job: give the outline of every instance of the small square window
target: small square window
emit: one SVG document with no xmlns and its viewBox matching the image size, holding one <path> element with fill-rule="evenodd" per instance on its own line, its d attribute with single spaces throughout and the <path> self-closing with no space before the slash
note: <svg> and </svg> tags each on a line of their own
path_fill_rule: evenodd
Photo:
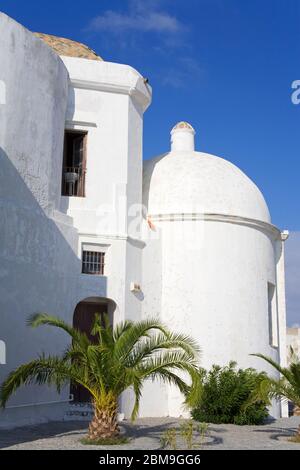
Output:
<svg viewBox="0 0 300 470">
<path fill-rule="evenodd" d="M 82 253 L 82 273 L 86 274 L 99 275 L 103 275 L 104 273 L 104 267 L 105 253 L 103 252 L 87 251 L 85 249 Z"/>
</svg>

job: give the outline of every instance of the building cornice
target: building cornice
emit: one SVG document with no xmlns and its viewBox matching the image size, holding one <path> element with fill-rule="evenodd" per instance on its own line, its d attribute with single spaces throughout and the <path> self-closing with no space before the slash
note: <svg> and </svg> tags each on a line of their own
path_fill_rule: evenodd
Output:
<svg viewBox="0 0 300 470">
<path fill-rule="evenodd" d="M 116 234 L 118 233 L 112 234 L 99 234 L 83 232 L 79 232 L 78 235 L 82 238 L 86 237 L 96 239 L 101 243 L 101 240 L 106 241 L 113 240 L 117 240 L 126 241 L 140 245 L 142 247 L 144 247 L 146 243 L 141 239 L 139 238 L 133 237 L 127 234 Z"/>
<path fill-rule="evenodd" d="M 276 239 L 282 240 L 282 234 L 280 230 L 275 226 L 269 223 L 255 219 L 225 214 L 211 213 L 171 213 L 167 214 L 149 214 L 148 217 L 152 222 L 165 222 L 188 221 L 204 221 L 219 222 L 228 223 L 247 226 L 255 229 L 260 230 L 271 235 Z"/>
<path fill-rule="evenodd" d="M 70 82 L 72 87 L 82 89 L 99 91 L 111 93 L 115 93 L 129 95 L 134 100 L 142 107 L 143 111 L 145 111 L 149 105 L 151 101 L 151 94 L 147 88 L 147 95 L 134 86 L 116 84 L 105 82 L 90 81 L 86 80 L 78 79 L 71 79 Z"/>
<path fill-rule="evenodd" d="M 97 127 L 97 123 L 88 121 L 74 120 L 67 120 L 66 119 L 65 124 L 66 129 L 73 129 L 77 126 L 82 127 L 92 127 L 96 128 Z"/>
</svg>

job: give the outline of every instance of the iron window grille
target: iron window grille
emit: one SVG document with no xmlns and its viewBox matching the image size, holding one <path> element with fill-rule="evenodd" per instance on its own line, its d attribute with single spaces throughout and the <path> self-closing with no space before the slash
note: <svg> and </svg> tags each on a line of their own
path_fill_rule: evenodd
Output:
<svg viewBox="0 0 300 470">
<path fill-rule="evenodd" d="M 82 253 L 82 273 L 87 274 L 99 275 L 103 275 L 104 273 L 104 267 L 105 253 L 103 252 L 85 251 L 85 249 Z"/>
<path fill-rule="evenodd" d="M 64 146 L 63 171 L 62 178 L 62 195 L 72 197 L 72 196 L 83 197 L 85 196 L 85 184 L 86 162 L 86 144 L 87 134 L 86 132 L 72 131 L 65 131 Z"/>
</svg>

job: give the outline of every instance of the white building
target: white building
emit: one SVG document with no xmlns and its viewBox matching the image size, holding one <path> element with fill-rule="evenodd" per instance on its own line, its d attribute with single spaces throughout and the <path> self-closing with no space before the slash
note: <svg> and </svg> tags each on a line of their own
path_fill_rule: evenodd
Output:
<svg viewBox="0 0 300 470">
<path fill-rule="evenodd" d="M 0 340 L 5 343 L 6 365 L 0 364 L 0 382 L 19 364 L 31 359 L 41 352 L 58 353 L 66 347 L 68 338 L 52 329 L 32 330 L 26 326 L 26 318 L 34 312 L 43 311 L 57 315 L 88 332 L 94 311 L 109 311 L 113 323 L 128 318 L 136 320 L 155 314 L 172 328 L 192 335 L 202 347 L 202 366 L 209 367 L 214 363 L 223 364 L 235 359 L 241 367 L 251 366 L 274 373 L 264 362 L 249 355 L 260 351 L 284 364 L 286 347 L 285 328 L 284 241 L 288 236 L 272 225 L 268 209 L 259 189 L 238 168 L 223 159 L 194 151 L 194 130 L 188 123 L 179 123 L 172 131 L 172 151 L 145 163 L 143 180 L 142 137 L 144 113 L 151 101 L 151 88 L 140 74 L 129 66 L 106 62 L 85 46 L 69 40 L 41 34 L 35 35 L 4 14 L 0 14 L 0 207 L 1 215 L 0 238 Z M 21 390 L 12 398 L 7 409 L 0 414 L 0 427 L 62 418 L 69 405 L 70 391 L 76 401 L 84 402 L 87 398 L 81 389 L 66 389 L 59 395 L 50 388 L 27 387 Z M 183 413 L 182 398 L 176 390 L 156 383 L 145 385 L 140 416 L 179 416 Z M 132 404 L 131 393 L 125 393 L 120 404 L 120 411 L 128 417 Z M 278 417 L 280 410 L 277 404 L 271 412 Z"/>
</svg>

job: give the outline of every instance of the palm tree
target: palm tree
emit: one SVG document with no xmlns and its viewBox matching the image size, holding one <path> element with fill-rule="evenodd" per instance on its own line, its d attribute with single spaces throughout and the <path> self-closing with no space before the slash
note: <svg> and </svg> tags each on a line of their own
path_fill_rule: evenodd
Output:
<svg viewBox="0 0 300 470">
<path fill-rule="evenodd" d="M 0 406 L 5 407 L 8 399 L 20 386 L 32 384 L 55 386 L 58 392 L 70 381 L 81 385 L 91 394 L 94 411 L 94 416 L 89 426 L 88 438 L 94 440 L 118 436 L 119 430 L 117 421 L 118 399 L 122 392 L 131 387 L 135 396 L 135 400 L 132 412 L 132 419 L 137 418 L 144 379 L 160 378 L 164 383 L 175 384 L 184 395 L 190 397 L 186 400 L 191 404 L 195 401 L 199 391 L 200 383 L 197 371 L 197 359 L 199 350 L 195 342 L 188 336 L 172 333 L 156 319 L 149 319 L 135 323 L 129 320 L 118 324 L 113 328 L 109 324 L 107 316 L 101 320 L 100 315 L 96 314 L 91 333 L 96 341 L 91 342 L 87 335 L 72 327 L 59 318 L 42 313 L 31 316 L 27 322 L 31 327 L 50 325 L 61 329 L 70 335 L 72 343 L 62 355 L 47 356 L 43 353 L 38 358 L 20 366 L 9 374 L 0 389 Z M 190 386 L 181 377 L 187 373 Z"/>
<path fill-rule="evenodd" d="M 300 412 L 300 360 L 295 353 L 292 347 L 290 347 L 289 367 L 282 367 L 271 358 L 260 354 L 253 354 L 253 356 L 260 357 L 276 369 L 281 375 L 280 379 L 275 379 L 268 377 L 260 383 L 260 387 L 256 390 L 254 399 L 256 398 L 260 399 L 275 398 L 279 399 L 284 398 L 294 403 L 297 411 Z M 299 426 L 297 435 L 300 437 L 300 426 Z"/>
</svg>

